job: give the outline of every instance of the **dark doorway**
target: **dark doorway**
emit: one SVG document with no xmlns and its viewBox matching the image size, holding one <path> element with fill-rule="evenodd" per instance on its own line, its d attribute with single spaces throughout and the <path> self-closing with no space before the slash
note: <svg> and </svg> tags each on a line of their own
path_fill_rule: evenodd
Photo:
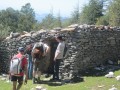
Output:
<svg viewBox="0 0 120 90">
<path fill-rule="evenodd" d="M 47 72 L 49 74 L 53 74 L 54 70 L 53 68 L 54 66 L 53 67 L 54 62 L 54 58 L 56 49 L 58 45 L 58 43 L 55 38 L 53 38 L 50 40 L 50 44 L 49 44 L 51 49 L 50 54 L 50 62 Z"/>
</svg>

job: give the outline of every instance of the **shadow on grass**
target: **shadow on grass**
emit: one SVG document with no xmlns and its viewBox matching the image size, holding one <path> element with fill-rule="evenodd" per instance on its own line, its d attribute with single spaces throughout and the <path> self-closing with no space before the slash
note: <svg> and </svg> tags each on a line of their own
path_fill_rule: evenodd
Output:
<svg viewBox="0 0 120 90">
<path fill-rule="evenodd" d="M 47 84 L 49 86 L 61 86 L 66 84 L 70 84 L 70 83 L 74 84 L 82 82 L 84 82 L 84 76 L 93 76 L 94 77 L 99 76 L 103 76 L 107 74 L 111 71 L 113 72 L 119 70 L 120 70 L 120 66 L 116 65 L 109 65 L 105 66 L 99 67 L 88 69 L 87 70 L 83 72 L 79 72 L 79 77 L 77 74 L 76 76 L 74 75 L 75 76 L 71 79 L 66 79 L 59 81 L 54 81 L 46 80 L 42 80 L 40 84 Z"/>
<path fill-rule="evenodd" d="M 40 84 L 46 84 L 50 86 L 59 86 L 63 85 L 62 81 L 60 82 L 55 81 L 53 82 L 54 81 L 44 80 L 46 81 L 42 80 Z"/>
<path fill-rule="evenodd" d="M 66 79 L 59 81 L 54 81 L 44 80 L 46 81 L 42 80 L 40 84 L 46 84 L 50 86 L 60 86 L 71 83 L 79 83 L 84 81 L 84 78 L 80 77 L 82 78 L 79 77 L 77 78 L 74 79 L 74 77 L 72 81 L 72 79 Z"/>
<path fill-rule="evenodd" d="M 109 73 L 109 72 L 113 72 L 119 70 L 120 70 L 120 66 L 116 65 L 107 65 L 105 66 L 93 68 L 80 72 L 78 73 L 82 76 L 103 76 Z"/>
</svg>

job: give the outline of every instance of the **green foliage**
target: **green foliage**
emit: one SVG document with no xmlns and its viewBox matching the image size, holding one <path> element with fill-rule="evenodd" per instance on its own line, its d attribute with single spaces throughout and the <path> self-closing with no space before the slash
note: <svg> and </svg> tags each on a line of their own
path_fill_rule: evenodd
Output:
<svg viewBox="0 0 120 90">
<path fill-rule="evenodd" d="M 39 22 L 36 23 L 34 28 L 36 29 L 34 30 L 47 29 L 52 29 L 58 27 L 62 27 L 62 22 L 60 14 L 60 12 L 59 12 L 57 17 L 54 17 L 52 13 L 50 13 L 42 20 L 43 21 L 39 23 Z"/>
<path fill-rule="evenodd" d="M 30 31 L 33 29 L 34 25 L 36 22 L 35 18 L 35 14 L 32 8 L 31 7 L 31 6 L 28 2 L 26 5 L 21 8 L 21 11 L 15 10 L 12 8 L 8 8 L 5 10 L 1 10 L 0 13 L 0 24 L 2 24 L 3 25 L 5 31 L 3 32 L 8 32 L 6 31 L 11 32 L 11 31 L 15 32 Z M 6 29 L 8 29 L 9 27 L 9 30 L 5 30 Z"/>
<path fill-rule="evenodd" d="M 111 1 L 113 2 L 109 3 L 110 0 L 90 0 L 88 4 L 83 6 L 81 13 L 79 11 L 79 1 L 72 12 L 70 17 L 63 20 L 59 12 L 56 18 L 53 14 L 53 8 L 51 11 L 41 22 L 37 22 L 37 20 L 35 18 L 35 13 L 30 4 L 31 3 L 28 3 L 23 6 L 22 7 L 20 11 L 16 10 L 15 10 L 12 8 L 8 8 L 5 10 L 0 10 L 0 26 L 1 24 L 0 28 L 3 27 L 0 32 L 5 33 L 6 35 L 11 32 L 17 32 L 28 31 L 28 32 L 32 30 L 48 29 L 52 29 L 56 27 L 65 27 L 69 25 L 77 23 L 84 24 L 89 24 L 104 25 L 119 26 L 120 24 L 120 5 L 120 0 L 113 0 Z"/>
<path fill-rule="evenodd" d="M 43 29 L 52 29 L 54 26 L 54 21 L 55 19 L 52 13 L 48 14 L 42 21 L 41 24 Z"/>
<path fill-rule="evenodd" d="M 80 23 L 85 24 L 83 23 L 88 24 L 95 24 L 97 20 L 97 18 L 101 17 L 102 16 L 103 16 L 102 12 L 103 6 L 101 2 L 97 0 L 90 0 L 88 5 L 86 5 L 84 6 L 80 16 Z"/>
<path fill-rule="evenodd" d="M 35 17 L 35 13 L 33 9 L 31 7 L 30 3 L 27 3 L 26 5 L 21 8 L 21 13 L 20 11 L 21 14 L 20 15 L 18 28 L 20 27 L 21 30 L 24 31 L 22 30 L 27 31 L 31 31 L 32 30 L 34 25 L 36 22 Z M 18 30 L 18 31 L 19 31 L 20 30 Z"/>
<path fill-rule="evenodd" d="M 79 1 L 74 9 L 73 13 L 72 11 L 72 16 L 70 21 L 71 23 L 72 24 L 79 23 L 79 19 L 80 15 L 79 10 Z"/>
<path fill-rule="evenodd" d="M 109 15 L 109 22 L 111 26 L 120 26 L 120 0 L 112 0 L 114 1 L 110 3 L 112 4 L 109 5 L 109 13 L 108 11 Z"/>
<path fill-rule="evenodd" d="M 90 13 L 89 8 L 86 4 L 83 8 L 83 9 L 80 15 L 80 23 L 83 24 L 89 24 L 90 20 L 88 19 L 91 12 Z"/>
<path fill-rule="evenodd" d="M 105 16 L 103 16 L 97 19 L 96 25 L 107 25 L 105 26 L 109 25 L 109 18 L 106 14 Z"/>
<path fill-rule="evenodd" d="M 15 31 L 17 26 L 17 23 L 16 23 L 18 20 L 18 16 L 19 12 L 14 10 L 15 9 L 9 8 L 5 9 L 7 10 L 2 10 L 0 13 L 0 24 L 4 25 L 4 27 L 9 27 L 11 31 Z"/>
<path fill-rule="evenodd" d="M 54 23 L 55 23 L 54 27 L 62 27 L 62 23 L 60 13 L 59 11 L 57 18 L 56 18 Z"/>
<path fill-rule="evenodd" d="M 4 25 L 0 24 L 0 40 L 3 40 L 5 38 L 7 38 L 5 37 L 9 34 L 10 28 L 11 27 L 4 27 Z"/>
<path fill-rule="evenodd" d="M 84 80 L 83 82 L 75 83 L 67 83 L 62 85 L 58 83 L 60 82 L 46 82 L 48 81 L 42 82 L 46 84 L 34 84 L 33 85 L 32 80 L 28 80 L 28 81 L 27 85 L 22 85 L 22 86 L 21 90 L 32 90 L 32 88 L 34 88 L 33 90 L 35 89 L 35 87 L 39 85 L 45 87 L 43 88 L 47 88 L 47 90 L 110 90 L 108 89 L 112 88 L 113 84 L 117 89 L 118 90 L 120 90 L 120 82 L 118 81 L 114 78 L 108 78 L 104 77 L 104 75 L 102 76 L 84 76 Z M 12 90 L 12 83 L 7 83 L 4 81 L 0 81 L 0 86 L 1 84 L 0 90 Z M 116 76 L 120 75 L 120 70 L 116 71 L 115 71 L 114 75 Z"/>
<path fill-rule="evenodd" d="M 38 31 L 38 30 L 42 29 L 42 24 L 40 22 L 36 22 L 36 24 L 35 24 L 33 29 L 34 31 Z"/>
<path fill-rule="evenodd" d="M 72 23 L 72 19 L 71 18 L 67 18 L 66 21 L 65 19 L 63 23 L 62 21 L 62 26 L 65 27 L 66 27 L 72 24 L 71 21 Z"/>
</svg>

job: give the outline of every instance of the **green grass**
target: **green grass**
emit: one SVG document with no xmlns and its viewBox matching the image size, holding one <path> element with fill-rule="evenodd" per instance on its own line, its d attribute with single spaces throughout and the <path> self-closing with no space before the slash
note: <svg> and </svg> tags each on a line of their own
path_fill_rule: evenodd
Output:
<svg viewBox="0 0 120 90">
<path fill-rule="evenodd" d="M 27 85 L 23 85 L 21 89 L 22 90 L 32 90 L 30 89 L 37 87 L 35 86 L 40 85 L 46 88 L 48 89 L 46 90 L 107 90 L 111 88 L 112 86 L 113 85 L 120 90 L 120 81 L 118 81 L 114 78 L 106 78 L 103 76 L 95 77 L 97 76 L 84 76 L 84 82 L 82 82 L 71 84 L 67 84 L 69 83 L 62 85 L 58 85 L 57 83 L 53 83 L 39 84 L 32 84 L 32 82 L 33 81 L 29 80 Z M 12 90 L 12 83 L 7 83 L 4 81 L 0 81 L 0 90 Z M 115 72 L 115 76 L 116 76 L 120 75 L 120 70 L 116 71 Z M 101 86 L 103 87 L 98 87 Z"/>
</svg>

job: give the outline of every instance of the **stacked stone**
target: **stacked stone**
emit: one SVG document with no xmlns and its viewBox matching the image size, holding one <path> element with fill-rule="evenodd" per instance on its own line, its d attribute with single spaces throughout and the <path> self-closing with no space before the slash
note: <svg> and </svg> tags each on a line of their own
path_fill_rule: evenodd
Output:
<svg viewBox="0 0 120 90">
<path fill-rule="evenodd" d="M 10 54 L 7 49 L 4 42 L 0 42 L 0 75 L 2 73 L 6 73 L 7 72 L 8 74 L 9 64 L 8 66 L 9 62 L 9 54 Z"/>
<path fill-rule="evenodd" d="M 120 52 L 119 51 L 120 49 L 119 44 L 120 46 L 119 37 L 120 32 L 117 30 L 99 30 L 95 28 L 91 28 L 93 29 L 86 27 L 88 28 L 80 28 L 74 29 L 74 31 L 68 33 L 67 31 L 66 35 L 67 33 L 68 40 L 67 42 L 69 46 L 69 50 L 68 57 L 64 60 L 64 64 L 61 68 L 61 72 L 62 72 L 64 78 L 68 77 L 70 78 L 74 77 L 74 75 L 78 74 L 80 72 L 93 67 L 104 64 L 107 60 L 111 60 L 113 61 L 118 60 Z"/>
<path fill-rule="evenodd" d="M 78 69 L 74 69 L 76 68 L 75 61 L 76 63 L 76 57 L 79 52 L 79 47 L 77 47 L 81 44 L 79 43 L 80 35 L 80 31 L 78 27 L 78 25 L 74 24 L 76 25 L 72 25 L 67 28 L 64 29 L 60 31 L 63 31 L 61 32 L 62 36 L 65 36 L 65 41 L 67 44 L 68 49 L 67 54 L 65 58 L 63 63 L 62 63 L 60 71 L 61 71 L 61 77 L 65 79 L 71 79 L 72 78 L 74 73 L 77 72 Z"/>
<path fill-rule="evenodd" d="M 39 31 L 30 33 L 28 36 L 20 36 L 16 38 L 12 38 L 8 40 L 7 41 L 6 43 L 7 47 L 11 53 L 16 53 L 17 49 L 19 46 L 23 46 L 26 47 L 26 45 L 37 42 L 42 38 L 48 38 L 48 42 L 49 41 L 55 36 L 59 34 L 63 36 L 64 36 L 68 49 L 67 55 L 64 59 L 61 65 L 60 70 L 61 74 L 60 74 L 62 78 L 67 78 L 71 79 L 75 74 L 79 75 L 79 72 L 83 71 L 90 68 L 95 67 L 102 64 L 107 60 L 117 60 L 119 55 L 120 55 L 120 31 L 116 29 L 117 28 L 110 30 L 112 29 L 108 28 L 107 29 L 102 27 L 98 28 L 98 27 L 88 25 L 80 26 L 76 24 L 63 29 L 55 31 L 55 30 L 48 31 L 44 30 Z"/>
<path fill-rule="evenodd" d="M 17 51 L 18 47 L 22 47 L 20 46 L 25 47 L 30 44 L 33 44 L 40 41 L 41 38 L 46 38 L 50 36 L 47 32 L 41 32 L 43 33 L 39 32 L 37 32 L 32 34 L 30 35 L 32 36 L 23 36 L 25 37 L 19 36 L 20 37 L 10 39 L 6 41 L 8 43 L 6 43 L 9 49 L 11 50 L 9 51 L 15 54 Z"/>
</svg>

